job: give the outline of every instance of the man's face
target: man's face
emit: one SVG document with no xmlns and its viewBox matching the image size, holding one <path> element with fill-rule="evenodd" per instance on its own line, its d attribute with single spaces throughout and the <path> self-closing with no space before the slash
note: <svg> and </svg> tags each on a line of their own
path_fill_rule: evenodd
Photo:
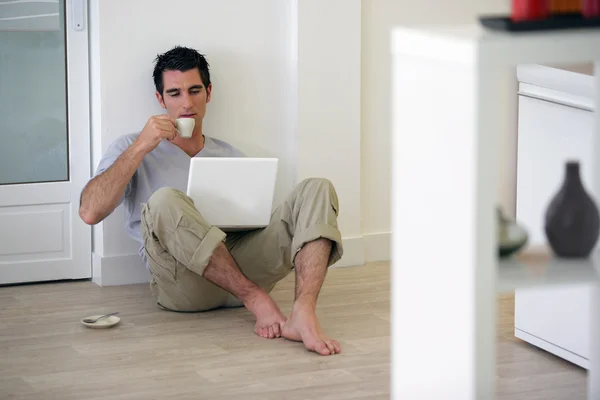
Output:
<svg viewBox="0 0 600 400">
<path fill-rule="evenodd" d="M 199 69 L 195 68 L 184 72 L 175 70 L 171 70 L 163 72 L 163 94 L 156 92 L 157 99 L 163 108 L 166 109 L 168 114 L 175 118 L 186 117 L 191 117 L 195 118 L 196 126 L 200 126 L 206 111 L 206 105 L 210 100 L 210 94 L 212 89 L 212 85 L 205 87 L 200 76 Z"/>
</svg>

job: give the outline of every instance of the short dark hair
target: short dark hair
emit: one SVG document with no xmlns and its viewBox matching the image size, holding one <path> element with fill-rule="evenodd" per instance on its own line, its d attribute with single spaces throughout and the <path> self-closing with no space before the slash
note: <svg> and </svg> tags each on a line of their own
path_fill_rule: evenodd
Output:
<svg viewBox="0 0 600 400">
<path fill-rule="evenodd" d="M 164 89 L 163 76 L 163 71 L 176 70 L 183 72 L 196 68 L 199 70 L 200 76 L 205 87 L 208 87 L 211 83 L 210 78 L 209 65 L 204 55 L 193 49 L 186 47 L 177 46 L 162 54 L 158 54 L 155 60 L 155 65 L 153 73 L 153 79 L 157 91 L 162 95 Z"/>
</svg>

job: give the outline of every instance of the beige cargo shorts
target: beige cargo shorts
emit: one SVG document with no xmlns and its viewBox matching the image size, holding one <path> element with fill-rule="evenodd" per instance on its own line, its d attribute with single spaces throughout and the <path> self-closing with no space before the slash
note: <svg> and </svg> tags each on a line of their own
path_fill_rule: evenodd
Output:
<svg viewBox="0 0 600 400">
<path fill-rule="evenodd" d="M 331 182 L 325 179 L 312 178 L 302 181 L 273 213 L 268 226 L 257 230 L 225 233 L 204 219 L 192 199 L 180 191 L 169 188 L 162 188 L 156 191 L 142 208 L 141 225 L 145 253 L 152 277 L 150 285 L 152 295 L 160 307 L 173 311 L 192 312 L 204 311 L 221 307 L 235 307 L 243 305 L 236 297 L 204 278 L 203 273 L 213 252 L 220 243 L 224 243 L 245 276 L 268 292 L 293 270 L 295 256 L 306 243 L 321 238 L 330 239 L 333 244 L 328 266 L 332 265 L 342 257 L 343 251 L 341 235 L 337 225 L 339 206 L 337 195 Z"/>
</svg>

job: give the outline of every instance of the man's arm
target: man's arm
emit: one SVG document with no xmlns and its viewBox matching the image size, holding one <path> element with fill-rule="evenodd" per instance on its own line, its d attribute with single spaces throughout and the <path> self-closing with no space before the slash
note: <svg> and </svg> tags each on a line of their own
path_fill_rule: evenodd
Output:
<svg viewBox="0 0 600 400">
<path fill-rule="evenodd" d="M 114 209 L 118 206 L 127 186 L 146 154 L 134 143 L 124 151 L 110 167 L 105 171 L 91 180 L 86 186 L 82 193 L 79 214 L 82 220 L 87 224 L 94 225 L 100 222 L 114 211 Z"/>
<path fill-rule="evenodd" d="M 176 135 L 175 121 L 168 114 L 151 117 L 137 139 L 124 151 L 119 156 L 110 167 L 90 181 L 83 190 L 80 201 L 79 215 L 86 224 L 95 225 L 111 214 L 120 202 L 130 181 L 146 154 L 154 150 L 163 139 L 173 140 Z"/>
</svg>

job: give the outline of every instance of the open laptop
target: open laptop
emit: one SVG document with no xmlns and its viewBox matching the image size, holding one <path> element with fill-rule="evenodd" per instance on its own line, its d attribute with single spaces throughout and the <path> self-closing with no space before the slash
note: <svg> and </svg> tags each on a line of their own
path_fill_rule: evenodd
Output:
<svg viewBox="0 0 600 400">
<path fill-rule="evenodd" d="M 187 194 L 194 202 L 196 207 L 207 222 L 224 230 L 234 231 L 261 228 L 268 225 L 271 217 L 277 172 L 278 158 L 253 158 L 193 157 L 191 161 L 188 180 Z"/>
</svg>

